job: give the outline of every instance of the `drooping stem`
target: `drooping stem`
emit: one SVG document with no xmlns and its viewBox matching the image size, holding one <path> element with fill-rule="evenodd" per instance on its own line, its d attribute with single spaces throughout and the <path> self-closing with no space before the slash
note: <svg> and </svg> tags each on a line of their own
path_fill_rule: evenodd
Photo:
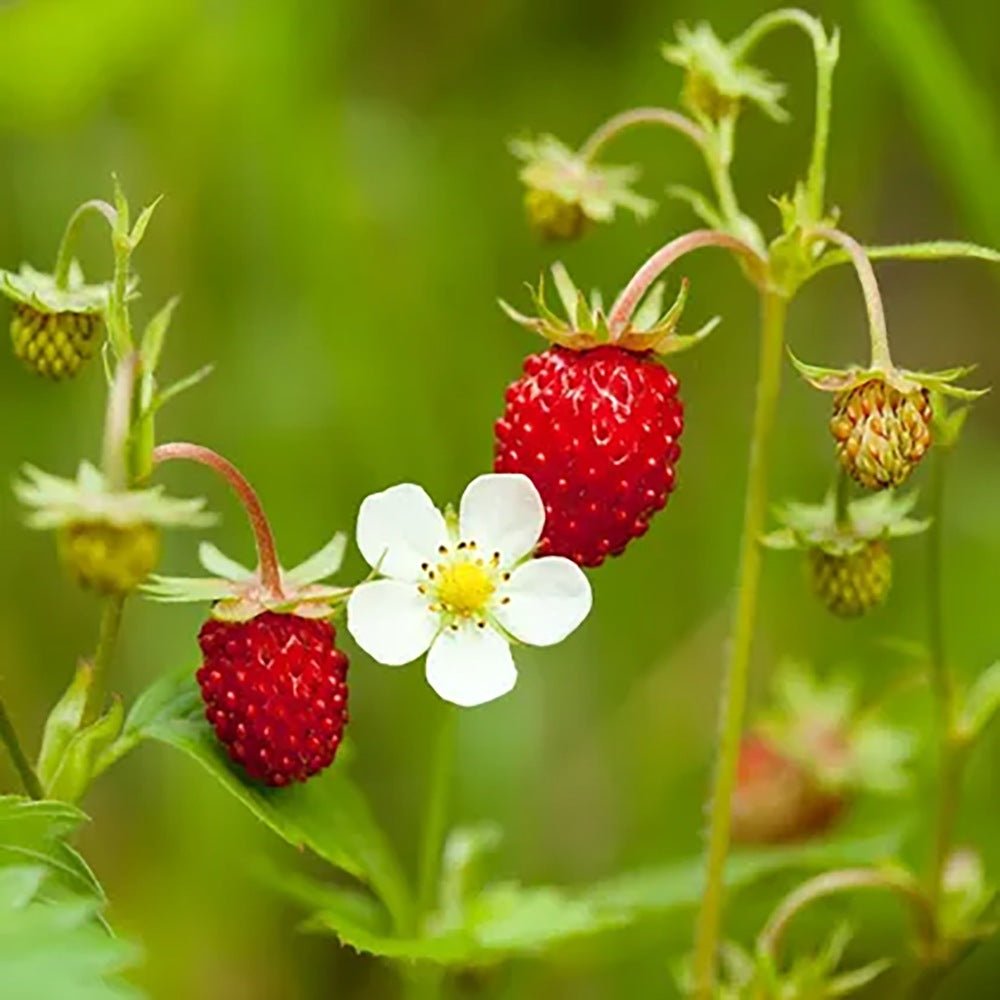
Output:
<svg viewBox="0 0 1000 1000">
<path fill-rule="evenodd" d="M 705 884 L 696 929 L 694 968 L 695 996 L 701 1000 L 709 1000 L 712 994 L 723 906 L 725 864 L 730 842 L 731 810 L 746 703 L 751 649 L 757 610 L 761 557 L 759 539 L 765 523 L 767 507 L 767 486 L 771 439 L 780 389 L 787 301 L 771 291 L 762 295 L 762 328 L 755 414 L 753 425 L 737 587 L 737 597 L 733 630 L 724 674 L 720 707 L 718 756 L 710 805 Z"/>
<path fill-rule="evenodd" d="M 102 709 L 107 678 L 114 655 L 123 615 L 126 598 L 125 594 L 116 594 L 107 598 L 101 615 L 97 646 L 91 661 L 92 665 L 92 677 L 87 693 L 83 715 L 83 725 L 87 725 L 97 719 Z"/>
<path fill-rule="evenodd" d="M 104 217 L 114 231 L 117 224 L 117 214 L 114 208 L 103 200 L 95 199 L 84 203 L 77 208 L 68 221 L 58 251 L 55 265 L 54 276 L 57 289 L 65 290 L 68 286 L 76 240 L 81 222 L 91 212 L 95 212 Z"/>
<path fill-rule="evenodd" d="M 873 889 L 891 892 L 903 901 L 911 911 L 919 939 L 926 943 L 932 939 L 934 932 L 934 914 L 914 878 L 905 872 L 864 868 L 837 870 L 823 873 L 801 884 L 782 900 L 772 914 L 757 939 L 757 950 L 777 961 L 781 942 L 793 918 L 815 901 L 829 896 L 860 889 Z"/>
<path fill-rule="evenodd" d="M 279 566 L 273 534 L 259 497 L 249 482 L 233 464 L 217 453 L 206 447 L 186 442 L 173 442 L 156 446 L 151 457 L 154 465 L 173 460 L 188 460 L 208 467 L 227 481 L 244 507 L 251 524 L 255 539 L 262 586 L 273 595 L 281 596 L 282 592 Z"/>
<path fill-rule="evenodd" d="M 2 698 L 0 698 L 0 739 L 6 747 L 24 788 L 31 798 L 38 800 L 44 798 L 44 792 L 35 771 L 23 749 L 12 721 L 9 716 Z"/>
<path fill-rule="evenodd" d="M 930 494 L 931 523 L 927 533 L 928 631 L 930 678 L 938 718 L 939 760 L 938 786 L 933 845 L 927 879 L 927 891 L 936 913 L 942 896 L 945 871 L 951 850 L 958 809 L 965 751 L 957 732 L 957 702 L 954 678 L 948 665 L 945 641 L 943 611 L 943 543 L 944 493 L 948 448 L 940 446 L 934 449 Z"/>
<path fill-rule="evenodd" d="M 765 37 L 776 29 L 787 26 L 797 27 L 807 34 L 813 45 L 816 67 L 816 86 L 814 131 L 806 184 L 809 214 L 813 221 L 820 222 L 824 212 L 826 164 L 832 104 L 832 83 L 835 67 L 839 57 L 839 39 L 836 32 L 828 38 L 819 20 L 800 9 L 781 9 L 764 15 L 748 27 L 746 31 L 730 44 L 730 50 L 735 57 L 743 57 Z"/>
<path fill-rule="evenodd" d="M 817 238 L 835 243 L 841 247 L 849 254 L 863 292 L 869 321 L 869 328 L 871 343 L 871 367 L 889 371 L 892 367 L 886 323 L 881 295 L 873 267 L 862 245 L 846 233 L 829 227 L 818 226 L 810 229 L 809 234 Z"/>
<path fill-rule="evenodd" d="M 674 110 L 657 107 L 639 107 L 616 114 L 601 125 L 591 134 L 579 149 L 579 157 L 588 161 L 593 159 L 608 142 L 630 128 L 642 125 L 661 125 L 684 135 L 702 150 L 706 139 L 706 134 L 702 128 L 688 117 Z"/>
<path fill-rule="evenodd" d="M 766 265 L 764 258 L 747 243 L 731 235 L 714 230 L 704 229 L 690 232 L 676 238 L 654 253 L 639 269 L 619 295 L 609 314 L 609 324 L 613 332 L 618 333 L 626 329 L 639 302 L 651 286 L 670 265 L 688 253 L 703 247 L 720 247 L 731 250 L 748 262 L 758 279 L 762 279 Z"/>
<path fill-rule="evenodd" d="M 443 849 L 447 829 L 457 744 L 458 713 L 449 705 L 444 705 L 432 754 L 426 810 L 422 834 L 418 873 L 417 920 L 422 921 L 432 912 L 436 904 Z"/>
</svg>

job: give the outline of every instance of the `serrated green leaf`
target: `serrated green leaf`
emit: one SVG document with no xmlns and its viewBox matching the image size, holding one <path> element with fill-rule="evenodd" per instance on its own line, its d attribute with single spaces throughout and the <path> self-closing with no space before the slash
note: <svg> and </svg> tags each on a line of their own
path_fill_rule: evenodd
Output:
<svg viewBox="0 0 1000 1000">
<path fill-rule="evenodd" d="M 138 954 L 133 946 L 107 933 L 100 923 L 94 902 L 72 898 L 42 899 L 42 892 L 48 877 L 45 868 L 20 866 L 0 869 L 0 981 L 4 1000 L 135 1000 L 141 996 L 139 991 L 117 978 L 120 971 L 136 961 Z"/>
<path fill-rule="evenodd" d="M 42 868 L 49 873 L 48 884 L 101 904 L 105 899 L 104 892 L 86 862 L 65 841 L 87 817 L 80 810 L 66 803 L 51 801 L 34 801 L 18 796 L 0 796 L 0 866 L 25 865 Z"/>
<path fill-rule="evenodd" d="M 976 739 L 988 726 L 1000 710 L 1000 660 L 985 670 L 975 681 L 966 696 L 961 718 L 962 729 L 970 739 Z"/>
<path fill-rule="evenodd" d="M 412 903 L 404 875 L 388 841 L 371 812 L 366 800 L 346 775 L 342 761 L 307 782 L 283 788 L 272 788 L 249 782 L 243 771 L 231 762 L 204 719 L 192 718 L 193 671 L 184 671 L 162 679 L 135 704 L 122 735 L 133 742 L 150 739 L 180 750 L 203 768 L 269 828 L 293 846 L 307 847 L 324 860 L 372 886 L 399 927 L 408 925 Z"/>
</svg>

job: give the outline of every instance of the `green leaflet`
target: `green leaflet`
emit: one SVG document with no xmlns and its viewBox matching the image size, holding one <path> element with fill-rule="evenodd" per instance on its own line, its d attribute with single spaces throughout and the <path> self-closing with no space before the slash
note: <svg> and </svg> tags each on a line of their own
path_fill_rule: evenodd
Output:
<svg viewBox="0 0 1000 1000">
<path fill-rule="evenodd" d="M 305 783 L 283 788 L 271 788 L 249 782 L 240 768 L 232 764 L 201 715 L 201 704 L 192 670 L 187 670 L 160 679 L 139 698 L 126 721 L 119 748 L 112 748 L 114 758 L 141 740 L 153 739 L 179 750 L 199 764 L 273 832 L 295 847 L 306 847 L 331 864 L 370 885 L 382 901 L 398 927 L 410 923 L 412 902 L 408 885 L 389 842 L 374 817 L 364 797 L 348 777 L 342 761 Z"/>
</svg>

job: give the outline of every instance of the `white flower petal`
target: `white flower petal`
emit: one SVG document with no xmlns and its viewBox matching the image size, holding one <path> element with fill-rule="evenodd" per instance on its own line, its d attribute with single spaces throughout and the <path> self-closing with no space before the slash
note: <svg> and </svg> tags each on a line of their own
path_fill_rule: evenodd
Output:
<svg viewBox="0 0 1000 1000">
<path fill-rule="evenodd" d="M 510 566 L 533 549 L 541 536 L 545 520 L 545 512 L 542 500 L 532 481 L 523 474 L 488 474 L 477 477 L 468 485 L 460 501 L 459 520 L 460 538 L 467 541 L 476 541 L 483 553 L 500 552 L 502 567 Z"/>
<path fill-rule="evenodd" d="M 435 558 L 439 546 L 447 543 L 448 535 L 444 519 L 422 487 L 408 483 L 394 486 L 382 492 L 370 495 L 361 503 L 357 523 L 357 544 L 367 563 L 388 577 L 404 580 L 416 580 L 421 575 L 420 564 Z"/>
<path fill-rule="evenodd" d="M 491 701 L 509 692 L 516 684 L 517 674 L 508 642 L 493 629 L 468 624 L 455 631 L 449 628 L 444 630 L 434 642 L 427 657 L 426 674 L 428 682 L 438 695 L 449 702 L 465 707 L 471 707 Z"/>
<path fill-rule="evenodd" d="M 430 646 L 440 627 L 440 617 L 429 611 L 427 598 L 419 593 L 414 584 L 390 580 L 380 580 L 359 585 L 352 593 L 347 604 L 347 628 L 362 649 L 378 662 L 394 666 L 408 663 L 422 655 Z"/>
<path fill-rule="evenodd" d="M 592 591 L 588 580 L 580 568 L 569 559 L 553 556 L 529 561 L 514 570 L 510 579 L 497 594 L 498 599 L 494 606 L 494 616 L 504 628 L 520 641 L 534 646 L 548 646 L 562 641 L 580 625 L 592 608 Z M 509 598 L 509 603 L 502 603 L 503 598 Z"/>
</svg>

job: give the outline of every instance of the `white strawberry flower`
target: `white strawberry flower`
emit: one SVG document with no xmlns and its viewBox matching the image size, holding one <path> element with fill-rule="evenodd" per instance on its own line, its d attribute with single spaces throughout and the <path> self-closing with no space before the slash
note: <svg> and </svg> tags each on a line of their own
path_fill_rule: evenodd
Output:
<svg viewBox="0 0 1000 1000">
<path fill-rule="evenodd" d="M 441 514 L 423 488 L 406 482 L 367 497 L 361 505 L 357 525 L 357 544 L 366 561 L 384 577 L 355 587 L 347 606 L 347 628 L 361 647 L 378 662 L 394 666 L 408 663 L 427 653 L 426 672 L 428 683 L 443 699 L 465 707 L 486 703 L 510 692 L 518 675 L 510 648 L 511 641 L 545 647 L 562 641 L 580 625 L 593 605 L 589 582 L 577 564 L 563 557 L 531 558 L 545 524 L 544 504 L 531 480 L 521 474 L 487 474 L 474 479 L 464 491 L 457 513 Z"/>
</svg>

